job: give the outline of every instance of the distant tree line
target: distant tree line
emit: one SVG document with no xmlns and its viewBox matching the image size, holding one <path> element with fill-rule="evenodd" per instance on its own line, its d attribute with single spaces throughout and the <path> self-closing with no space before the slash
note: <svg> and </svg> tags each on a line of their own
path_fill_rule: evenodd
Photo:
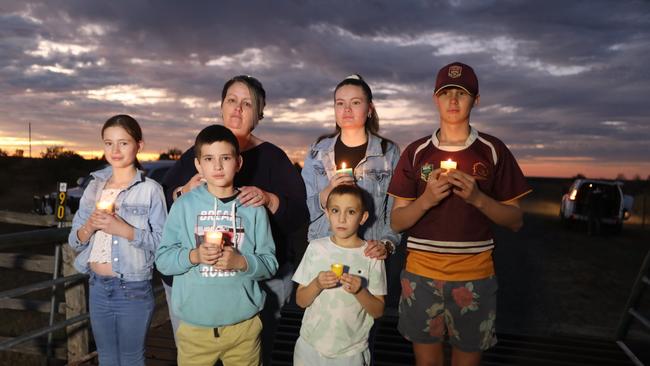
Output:
<svg viewBox="0 0 650 366">
<path fill-rule="evenodd" d="M 158 160 L 179 160 L 183 152 L 179 149 L 175 147 L 174 147 L 160 154 Z"/>
<path fill-rule="evenodd" d="M 40 153 L 41 157 L 45 159 L 79 159 L 83 160 L 83 157 L 71 150 L 67 150 L 62 146 L 51 146 L 46 148 L 46 151 Z"/>
<path fill-rule="evenodd" d="M 68 150 L 61 146 L 48 146 L 45 151 L 40 153 L 41 158 L 48 159 L 82 159 L 84 158 L 72 150 Z M 183 152 L 175 147 L 159 154 L 158 160 L 179 160 Z M 17 149 L 13 156 L 18 157 L 23 157 L 24 153 L 23 149 Z M 1 148 L 0 149 L 0 157 L 8 157 L 10 156 L 9 152 Z M 103 155 L 100 160 L 104 159 Z"/>
</svg>

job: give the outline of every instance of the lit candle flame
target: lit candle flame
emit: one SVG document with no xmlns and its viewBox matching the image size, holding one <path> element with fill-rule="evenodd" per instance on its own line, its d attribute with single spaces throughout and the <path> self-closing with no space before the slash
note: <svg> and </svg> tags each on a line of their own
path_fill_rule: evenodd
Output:
<svg viewBox="0 0 650 366">
<path fill-rule="evenodd" d="M 453 169 L 457 169 L 457 163 L 451 159 L 448 159 L 448 160 L 440 162 L 440 168 L 445 170 L 445 173 L 448 172 Z"/>
<path fill-rule="evenodd" d="M 346 163 L 344 162 L 342 162 L 341 167 L 341 169 L 346 169 Z"/>
<path fill-rule="evenodd" d="M 99 211 L 100 210 L 111 212 L 113 209 L 113 203 L 109 201 L 99 201 L 100 202 L 97 202 L 96 207 Z"/>
<path fill-rule="evenodd" d="M 205 233 L 205 242 L 212 244 L 220 244 L 222 239 L 223 233 L 219 231 L 209 231 Z"/>
</svg>

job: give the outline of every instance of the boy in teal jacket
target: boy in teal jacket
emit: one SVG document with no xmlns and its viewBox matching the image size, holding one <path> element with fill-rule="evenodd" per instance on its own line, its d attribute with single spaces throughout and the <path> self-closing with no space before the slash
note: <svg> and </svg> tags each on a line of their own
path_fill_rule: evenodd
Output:
<svg viewBox="0 0 650 366">
<path fill-rule="evenodd" d="M 171 209 L 163 231 L 161 243 L 156 253 L 156 266 L 161 273 L 174 276 L 172 299 L 172 310 L 182 321 L 176 333 L 179 365 L 211 365 L 221 358 L 224 365 L 258 365 L 260 356 L 260 333 L 262 326 L 258 314 L 265 303 L 265 294 L 258 284 L 259 280 L 271 278 L 277 270 L 278 263 L 275 257 L 275 249 L 267 214 L 263 207 L 242 206 L 237 197 L 239 192 L 233 185 L 234 177 L 242 165 L 237 138 L 226 127 L 215 125 L 203 129 L 195 139 L 196 167 L 206 183 L 178 198 Z"/>
</svg>

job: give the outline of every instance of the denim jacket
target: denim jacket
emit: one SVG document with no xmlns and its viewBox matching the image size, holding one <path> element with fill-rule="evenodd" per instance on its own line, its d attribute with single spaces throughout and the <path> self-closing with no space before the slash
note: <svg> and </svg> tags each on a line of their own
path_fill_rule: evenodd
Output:
<svg viewBox="0 0 650 366">
<path fill-rule="evenodd" d="M 368 202 L 369 218 L 361 228 L 359 235 L 366 240 L 390 240 L 395 246 L 400 244 L 400 234 L 394 233 L 390 227 L 390 213 L 393 203 L 393 198 L 386 193 L 395 167 L 398 162 L 400 155 L 399 147 L 392 143 L 387 143 L 385 154 L 382 150 L 381 138 L 368 132 L 368 145 L 365 156 L 354 169 L 355 183 L 372 197 L 372 202 Z M 308 234 L 309 241 L 330 235 L 329 222 L 324 210 L 321 206 L 320 193 L 329 184 L 332 177 L 336 174 L 335 155 L 334 148 L 339 134 L 311 145 L 304 162 L 304 166 L 301 173 L 306 186 L 307 194 L 307 204 L 310 215 L 310 223 Z"/>
<path fill-rule="evenodd" d="M 151 279 L 156 250 L 160 242 L 167 213 L 163 191 L 160 185 L 150 178 L 146 178 L 141 170 L 137 170 L 135 177 L 128 187 L 119 193 L 115 202 L 115 213 L 134 228 L 134 237 L 132 241 L 116 235 L 112 236 L 111 256 L 112 260 L 112 268 L 119 278 L 129 281 L 141 281 Z M 74 216 L 71 230 L 68 240 L 69 245 L 78 253 L 74 265 L 77 271 L 84 273 L 89 273 L 90 269 L 88 261 L 92 247 L 94 233 L 87 244 L 80 242 L 76 233 L 90 216 L 95 209 L 95 205 L 112 173 L 112 166 L 92 173 L 93 179 L 86 188 L 80 201 L 79 209 Z"/>
</svg>

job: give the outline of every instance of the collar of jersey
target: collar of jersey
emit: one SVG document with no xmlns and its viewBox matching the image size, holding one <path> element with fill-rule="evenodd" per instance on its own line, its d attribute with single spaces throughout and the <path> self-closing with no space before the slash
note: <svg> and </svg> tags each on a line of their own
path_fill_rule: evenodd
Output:
<svg viewBox="0 0 650 366">
<path fill-rule="evenodd" d="M 441 150 L 451 152 L 460 151 L 465 149 L 471 145 L 478 137 L 478 131 L 471 126 L 470 127 L 470 132 L 468 137 L 463 145 L 456 145 L 452 146 L 446 145 L 441 145 L 439 140 L 437 137 L 437 132 L 441 129 L 438 129 L 432 134 L 431 139 L 431 143 L 437 148 Z"/>
</svg>

